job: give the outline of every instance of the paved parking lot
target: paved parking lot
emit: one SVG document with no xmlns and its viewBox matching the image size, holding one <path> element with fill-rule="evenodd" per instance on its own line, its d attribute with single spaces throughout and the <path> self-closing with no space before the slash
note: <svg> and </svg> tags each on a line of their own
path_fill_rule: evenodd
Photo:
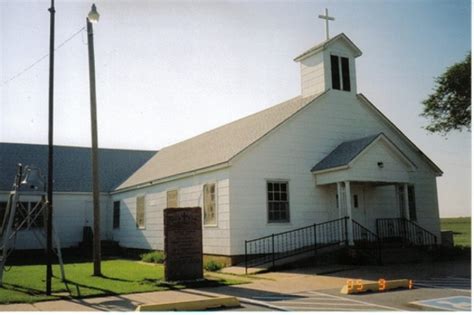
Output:
<svg viewBox="0 0 474 315">
<path fill-rule="evenodd" d="M 334 272 L 330 272 L 330 268 L 317 267 L 267 273 L 258 276 L 262 279 L 250 284 L 212 289 L 227 294 L 247 299 L 261 303 L 276 310 L 299 311 L 399 311 L 441 310 L 425 306 L 414 304 L 419 301 L 459 296 L 470 297 L 471 293 L 470 261 L 457 261 L 455 262 L 441 262 L 376 266 L 334 266 Z M 352 295 L 344 295 L 339 292 L 348 279 L 378 280 L 380 277 L 389 280 L 405 278 L 414 280 L 415 285 L 413 290 L 400 290 Z M 464 301 L 462 307 L 466 308 L 468 304 Z M 324 274 L 317 274 L 324 269 Z"/>
<path fill-rule="evenodd" d="M 377 266 L 335 266 L 317 267 L 266 273 L 252 277 L 252 283 L 239 285 L 210 288 L 155 292 L 74 300 L 65 300 L 26 304 L 0 305 L 0 311 L 133 311 L 139 304 L 194 299 L 199 299 L 210 294 L 229 295 L 239 298 L 243 307 L 231 311 L 397 311 L 444 310 L 448 309 L 471 310 L 471 270 L 470 261 L 430 263 Z M 416 286 L 411 290 L 397 290 L 378 293 L 371 293 L 352 295 L 345 295 L 340 293 L 342 286 L 350 279 L 376 280 L 380 278 L 388 280 L 404 278 L 413 279 Z"/>
<path fill-rule="evenodd" d="M 349 298 L 315 291 L 308 291 L 290 295 L 278 295 L 256 296 L 253 298 L 262 301 L 266 301 L 269 305 L 274 306 L 286 311 L 401 311 L 401 309 L 370 303 Z"/>
<path fill-rule="evenodd" d="M 459 307 L 463 310 L 470 309 L 471 290 L 466 288 L 470 283 L 470 279 L 463 279 L 461 287 L 459 281 L 451 282 L 452 279 L 441 279 L 436 279 L 436 287 L 430 287 L 426 284 L 418 286 L 411 290 L 404 289 L 384 292 L 367 293 L 354 295 L 346 295 L 340 293 L 340 288 L 336 288 L 319 291 L 309 291 L 297 292 L 290 294 L 270 294 L 262 292 L 251 297 L 253 300 L 266 303 L 270 307 L 285 311 L 408 311 L 431 310 L 440 310 L 423 303 L 419 304 L 416 302 L 427 300 L 442 300 L 451 297 L 467 297 L 461 303 Z M 442 282 L 445 286 L 441 287 Z"/>
</svg>

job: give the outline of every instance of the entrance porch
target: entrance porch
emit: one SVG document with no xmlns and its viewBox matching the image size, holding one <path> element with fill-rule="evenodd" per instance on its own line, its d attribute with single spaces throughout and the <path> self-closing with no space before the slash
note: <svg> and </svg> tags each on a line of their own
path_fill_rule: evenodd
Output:
<svg viewBox="0 0 474 315">
<path fill-rule="evenodd" d="M 329 218 L 336 218 L 347 217 L 374 232 L 377 230 L 376 219 L 389 218 L 416 219 L 416 209 L 413 183 L 411 174 L 416 171 L 416 165 L 389 139 L 382 133 L 359 139 L 343 142 L 312 168 L 312 172 L 315 178 L 316 189 L 326 189 L 326 196 L 334 196 L 333 202 L 329 202 Z M 353 234 L 349 226 L 349 236 Z M 349 238 L 349 243 L 353 245 L 353 240 Z"/>
<path fill-rule="evenodd" d="M 329 214 L 329 219 L 335 219 L 344 217 L 348 217 L 350 221 L 354 220 L 356 222 L 377 234 L 379 229 L 376 222 L 382 222 L 381 219 L 401 219 L 416 220 L 416 209 L 413 185 L 410 183 L 397 182 L 387 183 L 377 182 L 343 181 L 332 184 L 327 184 L 318 189 L 326 189 L 326 196 L 331 196 L 332 200 L 328 208 Z M 350 236 L 354 234 L 348 226 Z M 353 245 L 353 240 L 349 237 L 349 243 Z M 385 223 L 386 228 L 388 223 Z"/>
</svg>

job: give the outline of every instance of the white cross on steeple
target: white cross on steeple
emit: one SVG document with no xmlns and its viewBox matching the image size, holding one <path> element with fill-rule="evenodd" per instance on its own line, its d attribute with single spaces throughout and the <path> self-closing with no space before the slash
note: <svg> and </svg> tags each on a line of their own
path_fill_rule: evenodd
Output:
<svg viewBox="0 0 474 315">
<path fill-rule="evenodd" d="M 321 19 L 324 19 L 325 21 L 326 39 L 327 41 L 329 38 L 329 20 L 334 21 L 335 19 L 334 17 L 330 17 L 328 13 L 328 9 L 326 7 L 325 11 L 325 15 L 321 15 L 317 16 Z"/>
</svg>

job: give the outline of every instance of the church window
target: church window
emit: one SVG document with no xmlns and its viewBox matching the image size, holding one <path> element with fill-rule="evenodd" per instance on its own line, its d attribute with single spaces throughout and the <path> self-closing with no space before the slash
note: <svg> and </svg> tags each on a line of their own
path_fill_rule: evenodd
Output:
<svg viewBox="0 0 474 315">
<path fill-rule="evenodd" d="M 167 191 L 167 208 L 174 208 L 178 207 L 178 190 L 169 190 L 171 191 Z"/>
<path fill-rule="evenodd" d="M 281 223 L 290 221 L 289 205 L 288 182 L 276 181 L 268 181 L 267 184 L 267 191 L 268 213 L 268 223 Z"/>
<path fill-rule="evenodd" d="M 205 184 L 203 188 L 204 200 L 203 209 L 204 207 L 204 225 L 217 225 L 216 202 L 216 185 L 213 183 L 209 184 Z"/>
<path fill-rule="evenodd" d="M 353 200 L 354 208 L 358 208 L 359 207 L 359 203 L 358 196 L 356 193 L 354 196 L 353 194 Z"/>
<path fill-rule="evenodd" d="M 145 196 L 138 196 L 136 199 L 136 225 L 138 229 L 145 229 Z"/>
<path fill-rule="evenodd" d="M 332 81 L 332 85 L 333 89 L 340 90 L 340 82 L 339 63 L 339 57 L 337 56 L 331 55 L 331 67 Z"/>
<path fill-rule="evenodd" d="M 350 91 L 350 85 L 349 66 L 349 62 L 348 58 L 342 57 L 341 58 L 342 78 L 342 87 L 344 91 Z"/>
<path fill-rule="evenodd" d="M 350 78 L 349 63 L 349 59 L 345 57 L 338 57 L 340 56 L 331 55 L 331 65 L 332 87 L 333 89 L 338 90 L 350 91 L 351 87 L 350 86 Z"/>
</svg>

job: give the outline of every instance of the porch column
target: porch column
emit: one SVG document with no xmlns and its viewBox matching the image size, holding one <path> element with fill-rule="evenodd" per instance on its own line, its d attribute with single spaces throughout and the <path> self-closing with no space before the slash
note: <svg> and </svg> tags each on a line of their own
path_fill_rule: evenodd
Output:
<svg viewBox="0 0 474 315">
<path fill-rule="evenodd" d="M 403 186 L 403 191 L 404 201 L 403 199 L 404 204 L 405 216 L 406 219 L 410 219 L 409 198 L 408 200 L 408 184 L 405 183 Z"/>
<path fill-rule="evenodd" d="M 350 186 L 350 182 L 349 181 L 345 181 L 345 191 L 347 215 L 349 219 L 347 227 L 348 231 L 348 241 L 349 245 L 354 245 L 353 237 L 352 220 L 352 198 Z"/>
<path fill-rule="evenodd" d="M 342 192 L 342 184 L 341 182 L 337 182 L 337 196 L 338 194 L 337 203 L 338 201 L 337 207 L 338 205 L 339 218 L 341 218 L 343 217 L 342 208 L 342 197 L 343 199 Z"/>
</svg>

